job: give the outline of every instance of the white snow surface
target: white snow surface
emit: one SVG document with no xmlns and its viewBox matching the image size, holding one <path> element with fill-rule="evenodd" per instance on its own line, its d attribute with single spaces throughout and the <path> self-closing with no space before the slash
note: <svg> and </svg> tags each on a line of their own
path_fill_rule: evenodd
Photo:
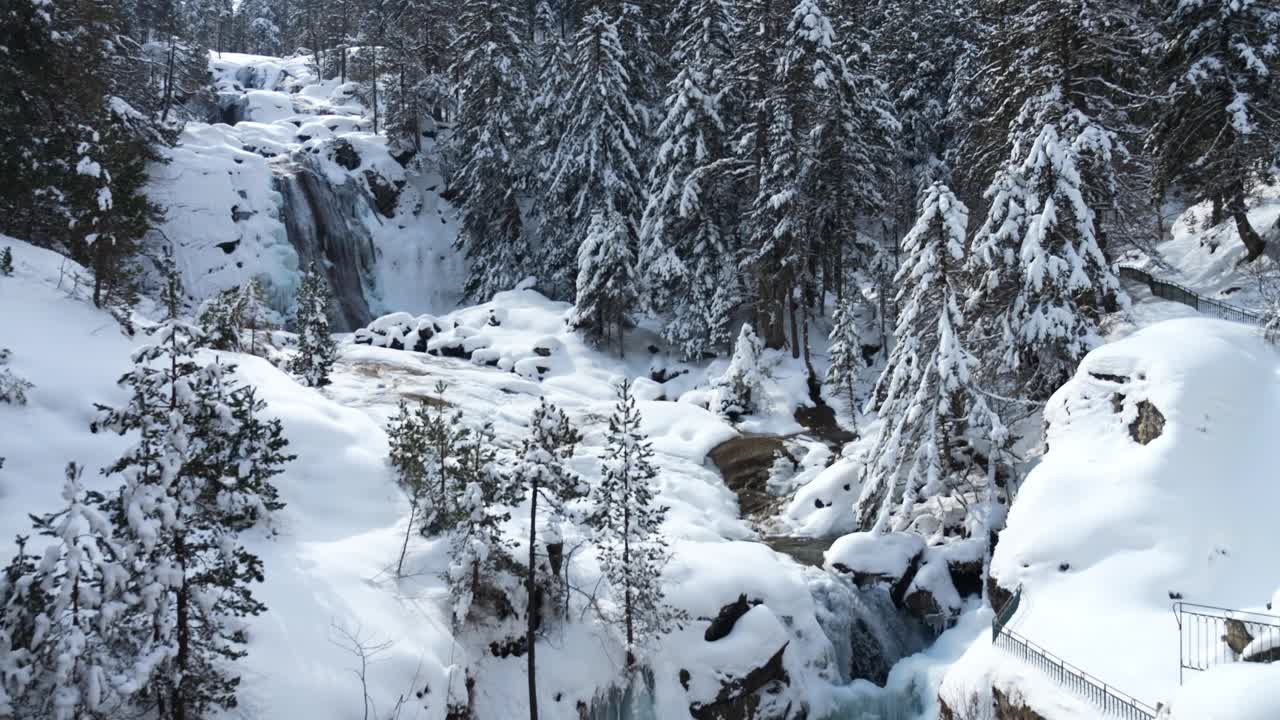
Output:
<svg viewBox="0 0 1280 720">
<path fill-rule="evenodd" d="M 165 217 L 151 241 L 172 248 L 186 290 L 195 303 L 256 277 L 265 282 L 273 308 L 288 312 L 301 275 L 298 253 L 288 240 L 282 210 L 283 199 L 272 181 L 306 155 L 335 186 L 351 181 L 368 194 L 367 172 L 376 173 L 389 183 L 405 183 L 393 217 L 384 217 L 371 207 L 359 217 L 372 236 L 375 260 L 365 280 L 364 295 L 374 316 L 394 310 L 444 313 L 456 306 L 464 273 L 462 258 L 451 249 L 458 229 L 454 209 L 439 196 L 445 182 L 429 161 L 421 172 L 404 169 L 390 156 L 385 135 L 372 133 L 372 120 L 356 98 L 353 84 L 315 78 L 309 56 L 282 58 L 226 53 L 209 58 L 222 113 L 230 108 L 240 116 L 236 124 L 188 121 L 175 147 L 165 151 L 166 162 L 151 165 L 147 195 L 165 209 Z M 326 150 L 337 139 L 346 139 L 357 151 L 361 164 L 351 171 L 337 164 Z M 434 155 L 434 141 L 426 140 L 428 156 Z"/>
<path fill-rule="evenodd" d="M 264 559 L 266 582 L 255 589 L 270 611 L 248 623 L 249 655 L 237 665 L 243 676 L 239 707 L 227 717 L 338 720 L 361 716 L 357 659 L 340 645 L 341 629 L 372 643 L 391 643 L 370 665 L 370 692 L 381 718 L 404 696 L 400 719 L 443 719 L 447 694 L 461 690 L 461 669 L 469 666 L 476 675 L 476 718 L 518 718 L 526 708 L 524 658 L 493 658 L 484 631 L 454 637 L 450 627 L 447 591 L 441 579 L 447 560 L 443 541 L 414 539 L 404 580 L 396 581 L 392 572 L 409 506 L 387 467 L 385 425 L 400 398 L 433 394 L 436 381 L 449 382 L 446 399 L 462 410 L 468 422 L 495 421 L 499 444 L 513 447 L 541 395 L 557 403 L 586 435 L 575 467 L 594 482 L 616 381 L 648 374 L 651 359 L 640 336 L 624 361 L 592 350 L 562 324 L 568 307 L 527 290 L 501 294 L 492 302 L 440 317 L 441 326 L 471 327 L 504 359 L 523 358 L 536 344 L 556 347 L 542 381 L 461 360 L 344 343 L 333 384 L 322 391 L 305 388 L 264 360 L 246 355 L 217 354 L 238 366 L 238 377 L 257 386 L 271 416 L 280 418 L 296 459 L 276 481 L 287 507 L 276 517 L 275 534 L 255 530 L 245 544 Z M 836 687 L 832 646 L 821 630 L 804 568 L 760 543 L 739 515 L 736 499 L 704 457 L 709 449 L 738 432 L 715 414 L 687 403 L 647 400 L 639 405 L 656 452 L 660 501 L 672 507 L 664 529 L 676 553 L 666 572 L 668 596 L 692 618 L 648 659 L 655 669 L 656 717 L 688 718 L 690 702 L 714 698 L 721 673 L 744 673 L 787 645 L 783 663 L 792 681 L 782 700 L 809 703 L 812 717 L 822 717 L 847 699 L 848 688 Z M 62 467 L 70 459 L 86 465 L 86 485 L 105 491 L 118 482 L 96 472 L 122 452 L 128 439 L 88 432 L 94 403 L 121 405 L 126 399 L 114 383 L 144 337 L 127 338 L 109 316 L 56 287 L 64 258 L 18 241 L 0 237 L 15 252 L 16 276 L 0 279 L 0 347 L 13 348 L 11 370 L 34 383 L 29 406 L 0 405 L 0 455 L 8 458 L 0 474 L 0 538 L 30 531 L 27 514 L 57 507 Z M 578 720 L 577 702 L 588 702 L 620 679 L 625 656 L 618 631 L 595 620 L 582 598 L 574 598 L 570 622 L 539 645 L 540 711 L 550 720 Z M 742 593 L 761 602 L 722 640 L 711 644 L 702 637 L 711 617 Z M 593 552 L 585 550 L 571 556 L 574 583 L 593 588 L 601 575 Z M 527 520 L 517 508 L 508 530 L 517 537 L 527 533 Z M 583 539 L 579 530 L 565 531 L 567 548 Z M 680 683 L 681 668 L 692 674 L 688 691 Z M 495 312 L 503 324 L 486 325 Z"/>
<path fill-rule="evenodd" d="M 1074 378 L 1054 395 L 1046 407 L 1047 453 L 1022 484 L 990 566 L 1004 588 L 1023 588 L 1023 599 L 1010 627 L 1084 670 L 1154 706 L 1173 697 L 1178 684 L 1179 632 L 1171 609 L 1171 594 L 1180 594 L 1184 601 L 1225 607 L 1262 610 L 1280 582 L 1280 568 L 1275 564 L 1274 513 L 1280 494 L 1273 472 L 1280 458 L 1273 431 L 1280 421 L 1280 365 L 1275 352 L 1249 326 L 1199 318 L 1162 321 L 1088 354 Z M 1052 718 L 1096 717 L 1093 709 L 1069 710 L 1076 704 L 1051 685 L 1024 680 L 1025 667 L 991 647 L 988 634 L 953 670 L 944 689 L 957 691 L 981 677 L 1023 691 L 1033 708 Z M 1128 430 L 1145 399 L 1166 418 L 1162 434 L 1145 446 L 1133 441 Z M 1243 717 L 1245 697 L 1221 694 L 1223 717 Z M 1280 701 L 1267 705 L 1266 717 L 1280 717 Z"/>
</svg>

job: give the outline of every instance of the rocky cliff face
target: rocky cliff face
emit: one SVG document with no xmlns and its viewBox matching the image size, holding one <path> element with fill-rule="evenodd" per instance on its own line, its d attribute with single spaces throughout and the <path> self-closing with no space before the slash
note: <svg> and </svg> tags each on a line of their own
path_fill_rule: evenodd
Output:
<svg viewBox="0 0 1280 720">
<path fill-rule="evenodd" d="M 283 314 L 289 313 L 301 272 L 314 263 L 329 281 L 335 301 L 331 310 L 336 329 L 350 331 L 387 311 L 445 312 L 456 305 L 463 268 L 451 245 L 456 235 L 453 210 L 440 196 L 444 182 L 434 168 L 432 139 L 424 140 L 430 152 L 420 159 L 394 155 L 384 136 L 374 133 L 353 84 L 315 78 L 305 58 L 284 59 L 223 53 L 209 62 L 218 101 L 206 122 L 190 122 L 164 161 L 152 167 L 149 195 L 165 209 L 166 218 L 148 241 L 156 252 L 171 252 L 193 303 L 257 277 L 267 288 L 272 307 Z"/>
</svg>

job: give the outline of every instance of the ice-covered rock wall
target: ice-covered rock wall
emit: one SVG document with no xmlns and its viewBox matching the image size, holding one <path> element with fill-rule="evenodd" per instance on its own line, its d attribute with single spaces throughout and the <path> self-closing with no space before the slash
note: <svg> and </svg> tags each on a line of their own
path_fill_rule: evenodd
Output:
<svg viewBox="0 0 1280 720">
<path fill-rule="evenodd" d="M 457 231 L 453 210 L 440 196 L 444 182 L 429 162 L 400 164 L 359 103 L 354 84 L 316 78 L 306 57 L 284 59 L 224 53 L 210 62 L 218 103 L 210 122 L 189 122 L 164 162 L 153 165 L 148 193 L 165 210 L 165 218 L 149 240 L 155 251 L 171 251 L 189 297 L 194 303 L 257 277 L 267 288 L 272 306 L 284 315 L 290 313 L 301 272 L 314 262 L 329 281 L 334 299 L 331 313 L 337 330 L 351 330 L 388 311 L 447 313 L 457 303 L 464 267 L 452 247 Z"/>
</svg>

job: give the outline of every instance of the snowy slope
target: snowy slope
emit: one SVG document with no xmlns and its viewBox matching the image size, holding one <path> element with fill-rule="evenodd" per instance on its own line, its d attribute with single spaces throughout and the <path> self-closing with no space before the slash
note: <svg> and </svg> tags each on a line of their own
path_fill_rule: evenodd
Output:
<svg viewBox="0 0 1280 720">
<path fill-rule="evenodd" d="M 444 180 L 428 165 L 420 170 L 404 168 L 393 158 L 385 136 L 372 133 L 372 122 L 355 96 L 355 84 L 316 78 L 306 57 L 280 58 L 225 53 L 210 58 L 218 98 L 220 123 L 188 122 L 176 146 L 166 151 L 166 161 L 152 166 L 148 194 L 167 214 L 150 241 L 163 248 L 171 245 L 187 291 L 196 302 L 255 277 L 266 281 L 274 308 L 288 311 L 303 267 L 318 253 L 329 264 L 359 273 L 355 290 L 366 308 L 345 324 L 353 327 L 389 310 L 445 312 L 457 303 L 463 267 L 451 246 L 457 232 L 453 209 L 440 197 Z M 302 171 L 311 172 L 351 204 L 350 212 L 340 212 L 336 228 L 323 227 L 325 208 L 308 208 L 305 201 L 323 205 L 331 200 L 298 190 L 288 198 L 288 180 Z M 343 143 L 355 153 L 338 160 L 335 150 Z"/>
<path fill-rule="evenodd" d="M 1280 363 L 1275 352 L 1248 326 L 1197 318 L 1163 321 L 1090 353 L 1072 380 L 1055 394 L 1045 410 L 1048 451 L 1020 489 L 992 560 L 991 571 L 1005 589 L 1023 588 L 1023 600 L 1010 627 L 1053 652 L 1151 705 L 1171 699 L 1178 683 L 1179 632 L 1170 608 L 1174 594 L 1195 603 L 1261 611 L 1280 585 L 1280 567 L 1275 563 L 1274 514 L 1280 495 L 1273 471 L 1280 459 L 1273 429 L 1280 423 Z M 992 648 L 988 638 L 979 640 L 949 676 L 946 693 L 994 684 L 1022 689 L 1031 705 L 1050 718 L 1093 717 L 1055 688 L 1026 678 L 1026 668 Z M 1165 418 L 1161 433 L 1144 446 L 1130 434 L 1144 400 Z M 1266 717 L 1280 716 L 1280 704 L 1272 704 Z"/>
<path fill-rule="evenodd" d="M 266 582 L 256 592 L 271 610 L 251 623 L 240 705 L 232 717 L 337 720 L 362 716 L 360 690 L 344 631 L 370 644 L 389 643 L 370 666 L 370 696 L 382 718 L 403 698 L 399 718 L 442 719 L 447 699 L 459 700 L 465 671 L 476 676 L 475 718 L 512 718 L 525 712 L 523 657 L 494 658 L 483 630 L 455 638 L 449 627 L 443 542 L 414 540 L 405 580 L 390 573 L 403 535 L 408 505 L 387 470 L 384 425 L 400 398 L 433 395 L 436 381 L 450 383 L 446 396 L 470 421 L 495 420 L 501 446 L 513 446 L 542 394 L 561 406 L 586 435 L 576 466 L 593 482 L 616 380 L 647 375 L 654 359 L 637 347 L 623 360 L 601 354 L 564 329 L 566 306 L 527 290 L 501 294 L 491 303 L 439 318 L 445 325 L 483 329 L 493 354 L 523 358 L 535 344 L 557 348 L 541 381 L 468 361 L 345 344 L 334 384 L 321 392 L 304 388 L 262 359 L 224 353 L 282 421 L 296 459 L 276 481 L 286 503 L 272 535 L 262 532 L 246 543 L 265 560 Z M 791 684 L 773 700 L 822 718 L 836 708 L 884 702 L 870 685 L 842 686 L 833 647 L 820 620 L 831 615 L 815 598 L 814 585 L 839 593 L 825 573 L 799 565 L 761 544 L 738 514 L 737 501 L 704 457 L 711 448 L 738 431 L 694 403 L 652 400 L 640 405 L 656 451 L 661 501 L 672 507 L 665 529 L 676 553 L 666 575 L 671 602 L 687 611 L 691 620 L 653 655 L 655 718 L 688 718 L 691 703 L 713 700 L 724 679 L 761 667 L 784 646 L 783 665 Z M 28 530 L 27 513 L 55 507 L 62 465 L 71 458 L 86 464 L 89 485 L 106 489 L 114 483 L 95 472 L 123 450 L 122 438 L 88 433 L 93 403 L 120 404 L 124 399 L 113 384 L 142 338 L 126 338 L 109 316 L 56 288 L 62 257 L 3 237 L 14 250 L 17 274 L 0 280 L 0 346 L 14 349 L 13 370 L 35 384 L 28 407 L 0 406 L 0 455 L 9 459 L 0 476 L 0 538 Z M 583 598 L 574 596 L 570 610 L 575 621 L 557 628 L 539 648 L 541 710 L 548 719 L 579 720 L 579 702 L 588 705 L 620 679 L 624 653 L 616 630 L 597 621 Z M 702 636 L 711 618 L 742 593 L 759 602 L 723 641 L 709 642 Z M 573 554 L 570 573 L 578 587 L 595 587 L 600 571 L 591 551 Z M 518 509 L 508 529 L 518 537 L 528 529 Z M 894 679 L 899 692 L 915 692 L 913 674 Z M 569 548 L 582 538 L 572 529 L 564 537 Z M 942 660 L 920 660 L 936 674 Z"/>
</svg>

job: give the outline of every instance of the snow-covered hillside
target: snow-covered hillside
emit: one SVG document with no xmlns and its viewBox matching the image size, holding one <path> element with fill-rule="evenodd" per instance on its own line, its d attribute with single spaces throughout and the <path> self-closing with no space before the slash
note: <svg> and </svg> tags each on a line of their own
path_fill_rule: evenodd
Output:
<svg viewBox="0 0 1280 720">
<path fill-rule="evenodd" d="M 346 344 L 332 385 L 321 391 L 307 389 L 259 357 L 221 353 L 268 403 L 268 414 L 281 419 L 295 459 L 277 480 L 285 507 L 271 533 L 257 532 L 247 545 L 265 560 L 266 581 L 257 593 L 270 610 L 251 622 L 238 717 L 343 719 L 359 715 L 362 701 L 349 634 L 371 645 L 388 643 L 369 668 L 369 694 L 382 715 L 402 700 L 401 718 L 444 718 L 446 703 L 466 702 L 465 678 L 474 677 L 473 718 L 514 718 L 525 711 L 523 658 L 496 657 L 483 630 L 455 638 L 450 626 L 444 541 L 414 541 L 405 578 L 396 581 L 393 570 L 407 517 L 407 503 L 387 468 L 385 424 L 401 398 L 432 397 L 439 380 L 450 385 L 443 398 L 472 422 L 494 421 L 500 445 L 513 446 L 541 396 L 559 404 L 586 436 L 575 465 L 594 483 L 616 381 L 647 377 L 660 358 L 645 351 L 646 334 L 639 332 L 625 361 L 592 350 L 562 322 L 571 307 L 523 289 L 439 319 L 487 350 L 475 361 Z M 739 513 L 737 500 L 707 459 L 708 451 L 739 431 L 695 403 L 704 393 L 687 391 L 724 363 L 694 369 L 639 405 L 660 466 L 659 500 L 672 508 L 664 529 L 675 552 L 665 576 L 668 597 L 691 618 L 649 658 L 654 672 L 653 697 L 644 699 L 640 717 L 688 718 L 691 707 L 715 703 L 732 683 L 768 669 L 764 699 L 785 716 L 860 717 L 871 708 L 929 707 L 941 669 L 982 627 L 968 622 L 928 654 L 893 671 L 886 691 L 848 678 L 851 653 L 873 652 L 859 636 L 883 637 L 898 622 L 892 608 L 819 569 L 804 566 L 764 545 Z M 67 264 L 59 255 L 2 237 L 15 253 L 16 274 L 0 282 L 0 346 L 14 349 L 11 370 L 35 384 L 26 406 L 0 405 L 0 441 L 0 537 L 29 532 L 27 513 L 56 507 L 62 466 L 71 459 L 86 465 L 89 486 L 107 490 L 114 482 L 95 473 L 120 453 L 125 443 L 114 435 L 89 433 L 94 403 L 120 404 L 124 399 L 114 383 L 143 337 L 125 338 L 112 318 L 57 283 Z M 574 620 L 555 629 L 539 651 L 542 717 L 576 720 L 622 679 L 623 647 L 616 631 L 593 617 L 586 597 L 573 597 L 568 608 Z M 703 638 L 710 622 L 742 595 L 752 604 L 726 637 L 713 642 Z M 592 551 L 571 555 L 570 576 L 577 587 L 596 587 L 600 571 Z M 527 377 L 513 371 L 525 358 L 537 358 L 544 369 Z M 517 509 L 508 529 L 513 537 L 524 537 L 528 520 Z M 770 383 L 770 395 L 785 399 L 788 386 Z M 771 355 L 767 364 L 784 367 L 791 359 Z M 570 531 L 566 547 L 581 539 Z M 511 369 L 485 365 L 492 359 Z"/>
<path fill-rule="evenodd" d="M 1280 494 L 1272 470 L 1280 460 L 1273 430 L 1280 421 L 1280 357 L 1250 326 L 1200 318 L 1163 321 L 1090 353 L 1071 382 L 1056 393 L 1045 410 L 1047 452 L 1020 489 L 991 563 L 991 576 L 1006 591 L 1022 590 L 1021 603 L 1010 628 L 1153 706 L 1178 696 L 1180 631 L 1171 607 L 1174 601 L 1265 612 L 1280 584 L 1273 537 L 1274 513 Z M 943 695 L 954 699 L 990 686 L 1022 694 L 1030 707 L 1046 717 L 1092 717 L 1092 709 L 983 640 L 977 643 L 950 674 Z M 1198 695 L 1179 701 L 1186 707 L 1204 707 L 1206 693 L 1224 715 L 1205 715 L 1173 703 L 1175 717 L 1275 717 L 1274 698 L 1254 715 L 1236 701 L 1242 680 L 1254 692 L 1280 681 L 1280 667 L 1263 665 L 1245 669 L 1220 668 L 1200 680 Z M 1220 687 L 1210 677 L 1236 677 Z"/>
<path fill-rule="evenodd" d="M 372 122 L 356 96 L 356 83 L 316 79 L 308 57 L 280 58 L 225 53 L 210 60 L 218 100 L 217 123 L 188 122 L 176 146 L 165 151 L 167 162 L 152 165 L 148 195 L 165 209 L 166 217 L 151 239 L 159 248 L 172 247 L 187 292 L 196 302 L 255 277 L 264 280 L 276 310 L 289 310 L 302 270 L 315 261 L 325 271 L 336 298 L 335 316 L 340 328 L 352 329 L 387 311 L 444 312 L 456 304 L 464 267 L 450 247 L 457 233 L 453 209 L 440 197 L 444 181 L 431 166 L 400 165 L 384 134 L 373 134 Z"/>
</svg>

